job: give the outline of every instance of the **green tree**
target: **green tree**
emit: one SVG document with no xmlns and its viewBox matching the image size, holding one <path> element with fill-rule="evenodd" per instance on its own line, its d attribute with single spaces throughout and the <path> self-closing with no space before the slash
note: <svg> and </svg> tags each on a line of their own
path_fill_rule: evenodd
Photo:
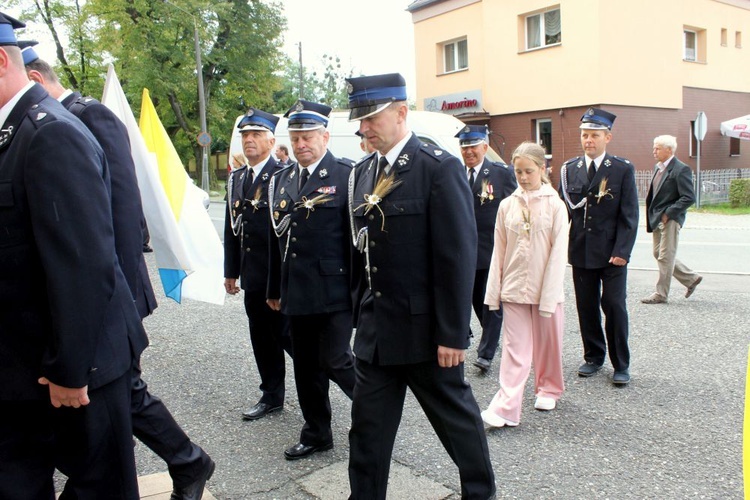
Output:
<svg viewBox="0 0 750 500">
<path fill-rule="evenodd" d="M 278 4 L 257 0 L 87 0 L 83 5 L 81 0 L 34 0 L 34 5 L 26 9 L 25 17 L 41 20 L 49 27 L 57 46 L 58 67 L 67 84 L 85 93 L 100 96 L 105 71 L 104 63 L 114 63 L 126 94 L 136 114 L 140 108 L 142 88 L 148 88 L 160 117 L 184 161 L 192 155 L 196 160 L 199 179 L 201 174 L 200 147 L 195 143 L 200 127 L 194 41 L 196 29 L 200 42 L 208 127 L 213 138 L 224 137 L 232 127 L 234 117 L 245 110 L 237 97 L 241 96 L 255 107 L 265 108 L 273 106 L 274 92 L 282 87 L 282 79 L 277 70 L 283 60 L 280 48 L 286 21 Z M 214 150 L 225 145 L 218 141 L 212 145 Z M 22 0 L 10 0 L 15 4 L 27 4 Z M 211 168 L 211 183 L 215 183 L 215 174 Z"/>
<path fill-rule="evenodd" d="M 303 84 L 303 99 L 324 103 L 335 109 L 346 109 L 348 102 L 348 95 L 346 91 L 346 78 L 353 76 L 353 70 L 343 68 L 338 56 L 323 55 L 321 62 L 322 71 L 318 69 L 304 69 L 302 78 Z M 275 107 L 274 112 L 283 113 L 293 105 L 299 97 L 300 79 L 300 63 L 287 58 L 281 87 L 274 95 Z"/>
</svg>

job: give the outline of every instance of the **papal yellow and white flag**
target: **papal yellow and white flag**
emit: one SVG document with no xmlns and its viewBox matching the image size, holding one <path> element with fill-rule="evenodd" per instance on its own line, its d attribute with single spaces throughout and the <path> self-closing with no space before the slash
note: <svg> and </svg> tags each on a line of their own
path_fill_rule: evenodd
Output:
<svg viewBox="0 0 750 500">
<path fill-rule="evenodd" d="M 144 212 L 148 226 L 160 276 L 166 295 L 179 303 L 185 298 L 223 305 L 225 294 L 223 283 L 223 247 L 204 204 L 207 195 L 195 185 L 187 174 L 167 134 L 156 113 L 147 89 L 144 89 L 139 128 L 112 66 L 109 66 L 102 102 L 114 112 L 125 124 L 129 135 Z"/>
</svg>

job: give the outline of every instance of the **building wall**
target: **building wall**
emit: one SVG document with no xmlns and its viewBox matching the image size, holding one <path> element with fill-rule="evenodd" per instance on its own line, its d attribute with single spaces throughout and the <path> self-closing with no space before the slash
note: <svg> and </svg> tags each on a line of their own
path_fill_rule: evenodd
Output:
<svg viewBox="0 0 750 500">
<path fill-rule="evenodd" d="M 750 51 L 750 0 L 630 0 L 626 2 L 589 0 L 444 0 L 414 14 L 417 55 L 417 103 L 420 108 L 426 97 L 480 90 L 490 129 L 499 134 L 491 138 L 492 146 L 507 159 L 519 142 L 535 139 L 534 119 L 552 120 L 552 153 L 550 161 L 555 175 L 563 161 L 581 154 L 578 125 L 581 116 L 589 106 L 600 107 L 618 115 L 608 152 L 631 159 L 638 169 L 653 169 L 652 142 L 656 135 L 671 134 L 678 138 L 678 156 L 695 169 L 697 161 L 689 155 L 691 131 L 690 124 L 700 110 L 708 116 L 708 133 L 701 146 L 701 169 L 750 168 L 750 141 L 743 141 L 739 157 L 729 156 L 730 139 L 719 135 L 720 122 L 750 113 Z M 532 51 L 524 51 L 525 15 L 561 7 L 562 44 Z M 468 70 L 446 75 L 438 75 L 441 43 L 466 35 L 470 54 Z M 699 44 L 698 62 L 683 61 L 683 29 L 705 30 Z M 741 32 L 745 47 L 735 47 L 735 32 Z M 726 45 L 721 45 L 721 29 L 727 30 Z"/>
<path fill-rule="evenodd" d="M 492 115 L 514 113 L 537 109 L 583 106 L 598 102 L 620 105 L 679 109 L 683 106 L 681 87 L 686 86 L 750 93 L 750 73 L 746 69 L 750 46 L 750 1 L 736 2 L 746 8 L 714 0 L 630 0 L 626 2 L 589 0 L 487 0 L 450 10 L 445 6 L 466 4 L 465 0 L 448 0 L 439 4 L 443 9 L 431 17 L 422 12 L 415 24 L 418 106 L 427 97 L 459 92 L 478 88 L 482 90 L 486 110 Z M 558 5 L 561 11 L 562 41 L 561 45 L 530 51 L 524 51 L 524 16 Z M 466 35 L 469 42 L 469 67 L 467 71 L 445 75 L 440 74 L 436 56 L 441 42 Z M 705 51 L 699 56 L 704 62 L 683 62 L 683 27 L 705 29 Z M 735 48 L 735 34 L 739 30 L 747 41 L 747 48 Z M 727 29 L 727 46 L 720 46 L 721 28 Z"/>
<path fill-rule="evenodd" d="M 750 110 L 750 94 L 686 88 L 682 92 L 685 108 L 680 110 L 645 107 L 604 105 L 598 106 L 618 116 L 613 129 L 613 136 L 607 148 L 608 153 L 630 159 L 637 170 L 651 170 L 655 163 L 652 153 L 653 139 L 657 136 L 667 134 L 677 137 L 678 147 L 676 156 L 696 170 L 697 158 L 689 155 L 691 134 L 690 122 L 695 119 L 699 111 L 705 112 L 708 120 L 708 131 L 701 145 L 701 170 L 750 168 L 750 141 L 740 141 L 740 156 L 729 156 L 730 139 L 721 135 L 719 131 L 719 123 L 739 116 L 738 110 Z M 534 120 L 550 119 L 552 123 L 552 152 L 550 163 L 553 169 L 553 177 L 557 182 L 560 165 L 569 159 L 582 154 L 580 139 L 580 119 L 588 107 L 567 108 L 537 111 L 492 117 L 490 121 L 490 129 L 502 135 L 505 141 L 503 157 L 507 160 L 517 145 L 526 140 L 535 140 Z M 491 146 L 500 152 L 502 144 L 496 140 Z"/>
</svg>

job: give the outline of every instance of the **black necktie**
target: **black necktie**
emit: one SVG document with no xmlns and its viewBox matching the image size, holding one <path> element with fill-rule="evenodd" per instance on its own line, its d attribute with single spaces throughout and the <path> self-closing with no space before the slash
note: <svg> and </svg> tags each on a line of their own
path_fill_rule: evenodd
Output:
<svg viewBox="0 0 750 500">
<path fill-rule="evenodd" d="M 307 168 L 302 166 L 300 175 L 298 191 L 301 191 L 305 184 L 309 176 L 309 172 Z"/>
<path fill-rule="evenodd" d="M 252 185 L 254 178 L 254 170 L 249 165 L 247 168 L 248 170 L 245 176 L 243 184 L 243 191 L 247 191 L 250 186 Z"/>
<path fill-rule="evenodd" d="M 475 184 L 475 170 L 472 168 L 470 168 L 469 184 L 469 186 L 473 188 L 474 182 Z"/>
<path fill-rule="evenodd" d="M 378 180 L 387 175 L 389 173 L 385 171 L 388 169 L 389 164 L 385 156 L 381 156 L 378 162 L 378 173 L 377 178 Z"/>
<path fill-rule="evenodd" d="M 596 173 L 596 169 L 595 162 L 592 160 L 589 166 L 588 171 L 588 179 L 590 183 L 592 182 L 594 177 Z"/>
</svg>

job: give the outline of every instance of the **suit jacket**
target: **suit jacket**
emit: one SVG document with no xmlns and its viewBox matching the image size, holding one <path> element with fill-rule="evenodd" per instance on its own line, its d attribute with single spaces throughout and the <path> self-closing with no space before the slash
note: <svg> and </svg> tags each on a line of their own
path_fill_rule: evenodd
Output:
<svg viewBox="0 0 750 500">
<path fill-rule="evenodd" d="M 69 113 L 39 85 L 34 85 L 15 105 L 4 125 L 0 146 L 0 333 L 0 400 L 49 399 L 48 389 L 36 382 L 41 375 L 60 386 L 98 388 L 123 375 L 131 366 L 132 353 L 140 353 L 146 342 L 141 322 L 116 257 L 109 196 L 109 173 L 104 154 L 94 138 L 81 122 Z"/>
<path fill-rule="evenodd" d="M 471 193 L 466 180 L 465 168 L 458 159 L 432 145 L 424 144 L 413 133 L 392 168 L 398 185 L 377 204 L 366 211 L 375 183 L 376 155 L 370 155 L 359 162 L 352 174 L 350 206 L 354 235 L 366 230 L 366 239 L 360 238 L 362 250 L 367 250 L 367 254 L 359 254 L 358 275 L 355 292 L 360 305 L 354 349 L 358 358 L 383 365 L 410 364 L 436 360 L 438 345 L 462 349 L 469 346 L 469 333 L 466 327 L 470 320 L 472 290 L 476 267 L 477 239 Z M 366 269 L 369 258 L 369 283 Z"/>
<path fill-rule="evenodd" d="M 662 214 L 666 213 L 667 217 L 678 222 L 681 227 L 684 223 L 687 209 L 695 202 L 695 196 L 693 184 L 692 172 L 689 167 L 674 156 L 667 166 L 661 181 L 661 186 L 654 197 L 653 193 L 653 177 L 646 198 L 647 232 L 652 232 L 660 223 Z"/>
<path fill-rule="evenodd" d="M 289 226 L 271 243 L 268 297 L 272 299 L 281 298 L 282 313 L 289 315 L 309 315 L 351 310 L 350 280 L 351 247 L 347 206 L 347 182 L 352 166 L 350 162 L 337 159 L 328 150 L 314 172 L 307 180 L 301 191 L 298 190 L 299 168 L 291 167 L 283 170 L 274 177 L 273 196 L 271 210 L 274 223 Z M 325 202 L 312 205 L 314 199 Z M 307 201 L 311 208 L 302 206 Z"/>
<path fill-rule="evenodd" d="M 73 92 L 62 101 L 63 106 L 82 121 L 95 137 L 104 151 L 109 168 L 111 181 L 111 201 L 113 224 L 115 235 L 115 246 L 120 265 L 140 315 L 143 319 L 154 311 L 157 305 L 143 253 L 143 223 L 144 217 L 134 163 L 132 158 L 128 133 L 122 121 L 108 108 L 92 97 L 81 97 L 81 93 Z"/>
<path fill-rule="evenodd" d="M 485 158 L 479 169 L 472 189 L 474 212 L 478 237 L 477 270 L 489 269 L 494 243 L 494 231 L 497 213 L 501 200 L 513 193 L 517 187 L 516 179 L 511 169 L 504 164 L 490 162 Z"/>
<path fill-rule="evenodd" d="M 566 202 L 571 222 L 568 252 L 569 262 L 572 266 L 590 269 L 597 269 L 607 267 L 611 257 L 615 256 L 629 261 L 636 237 L 639 213 L 638 199 L 633 165 L 626 159 L 606 154 L 592 182 L 588 182 L 586 157 L 573 158 L 563 164 L 560 192 Z M 586 200 L 581 207 L 574 209 L 570 206 L 581 203 Z"/>
<path fill-rule="evenodd" d="M 268 189 L 271 178 L 284 167 L 271 156 L 253 182 L 245 182 L 248 174 L 248 165 L 233 171 L 227 186 L 231 186 L 231 192 L 228 191 L 224 233 L 224 276 L 228 278 L 240 278 L 240 285 L 247 292 L 265 292 L 268 284 L 270 221 L 268 206 Z"/>
</svg>

